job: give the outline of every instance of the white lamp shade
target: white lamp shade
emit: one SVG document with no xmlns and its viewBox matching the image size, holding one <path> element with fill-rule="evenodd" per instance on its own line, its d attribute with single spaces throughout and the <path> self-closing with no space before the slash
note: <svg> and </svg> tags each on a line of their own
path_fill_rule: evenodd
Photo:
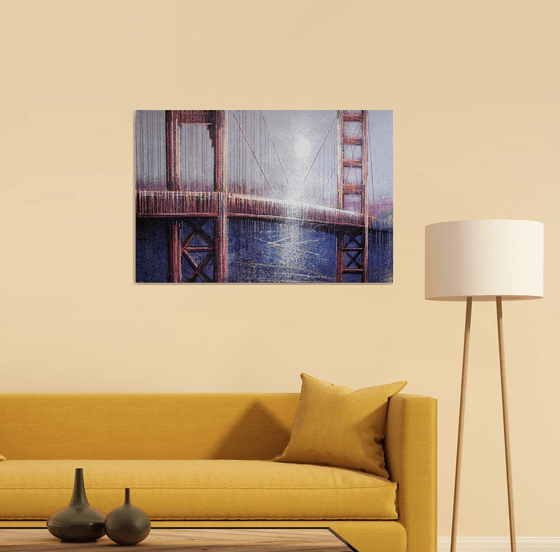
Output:
<svg viewBox="0 0 560 552">
<path fill-rule="evenodd" d="M 425 239 L 425 298 L 431 300 L 463 300 L 468 297 L 478 300 L 494 300 L 498 295 L 504 300 L 542 298 L 544 285 L 544 226 L 542 222 L 519 220 L 467 220 L 437 223 L 426 226 Z"/>
</svg>

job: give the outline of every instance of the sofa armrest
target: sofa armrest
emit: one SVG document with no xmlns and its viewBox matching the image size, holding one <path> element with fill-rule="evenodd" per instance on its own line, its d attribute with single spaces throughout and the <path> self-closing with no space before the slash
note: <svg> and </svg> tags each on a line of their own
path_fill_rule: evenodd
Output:
<svg viewBox="0 0 560 552">
<path fill-rule="evenodd" d="M 405 527 L 407 535 L 407 552 L 436 552 L 437 546 L 437 401 L 429 397 L 402 394 L 398 394 L 390 398 L 387 415 L 387 423 L 384 447 L 386 464 L 391 480 L 398 483 L 398 510 L 400 523 Z"/>
</svg>

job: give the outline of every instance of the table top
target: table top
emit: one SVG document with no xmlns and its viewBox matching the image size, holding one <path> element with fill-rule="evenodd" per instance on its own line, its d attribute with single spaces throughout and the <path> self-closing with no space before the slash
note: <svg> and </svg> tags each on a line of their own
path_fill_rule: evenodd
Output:
<svg viewBox="0 0 560 552">
<path fill-rule="evenodd" d="M 134 547 L 139 552 L 171 552 L 175 551 L 206 552 L 291 552 L 349 552 L 355 549 L 346 543 L 332 530 L 325 528 L 153 528 L 146 539 Z M 52 535 L 44 528 L 0 528 L 0 552 L 16 551 L 21 552 L 36 552 L 51 551 L 78 552 L 87 551 L 94 552 L 100 548 L 119 547 L 106 536 L 93 543 L 63 543 Z"/>
</svg>

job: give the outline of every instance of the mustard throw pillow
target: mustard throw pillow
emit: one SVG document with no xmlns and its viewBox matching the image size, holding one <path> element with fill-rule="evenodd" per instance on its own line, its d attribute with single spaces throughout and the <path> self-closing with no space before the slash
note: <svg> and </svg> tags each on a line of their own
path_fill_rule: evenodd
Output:
<svg viewBox="0 0 560 552">
<path fill-rule="evenodd" d="M 6 460 L 6 458 L 2 455 L 0 453 L 0 461 Z"/>
<path fill-rule="evenodd" d="M 381 441 L 384 437 L 387 411 L 389 398 L 399 392 L 408 382 L 400 382 L 355 390 L 324 382 L 305 374 L 301 374 L 302 384 L 300 399 L 293 422 L 290 441 L 283 453 L 273 460 L 281 462 L 321 464 L 361 470 L 383 477 L 388 477 L 384 462 L 384 456 Z"/>
</svg>

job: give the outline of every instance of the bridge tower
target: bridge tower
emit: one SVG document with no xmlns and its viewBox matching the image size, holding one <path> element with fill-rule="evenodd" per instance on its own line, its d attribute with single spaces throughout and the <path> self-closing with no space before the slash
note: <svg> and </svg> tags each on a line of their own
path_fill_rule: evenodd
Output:
<svg viewBox="0 0 560 552">
<path fill-rule="evenodd" d="M 337 234 L 337 247 L 336 282 L 355 282 L 359 278 L 361 282 L 368 282 L 368 248 L 369 244 L 368 179 L 367 171 L 368 155 L 368 111 L 346 111 L 340 110 L 338 114 L 339 146 L 338 181 L 338 209 L 359 211 L 363 216 L 363 226 L 355 229 L 341 227 Z"/>
<path fill-rule="evenodd" d="M 191 282 L 202 281 L 227 282 L 227 233 L 226 190 L 227 124 L 227 116 L 225 111 L 181 110 L 169 110 L 165 112 L 166 118 L 166 136 L 167 190 L 175 192 L 181 192 L 181 125 L 204 125 L 208 128 L 214 152 L 214 193 L 217 197 L 217 215 L 212 219 L 195 217 L 171 218 L 170 225 L 169 280 L 174 283 L 186 281 Z M 183 277 L 183 260 L 187 261 L 188 273 Z M 212 277 L 205 269 L 208 264 L 213 264 Z"/>
</svg>

